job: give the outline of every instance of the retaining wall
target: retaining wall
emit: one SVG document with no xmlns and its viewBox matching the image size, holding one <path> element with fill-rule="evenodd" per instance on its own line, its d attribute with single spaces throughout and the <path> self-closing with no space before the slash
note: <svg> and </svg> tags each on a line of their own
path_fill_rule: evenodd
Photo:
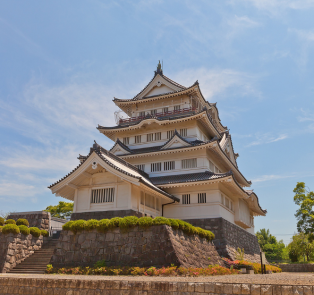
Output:
<svg viewBox="0 0 314 295">
<path fill-rule="evenodd" d="M 90 280 L 86 279 L 80 280 L 74 278 L 72 279 L 40 278 L 29 279 L 31 278 L 0 278 L 0 295 L 24 294 L 22 295 L 45 294 L 72 295 L 76 294 L 101 295 L 195 295 L 233 294 L 254 295 L 292 295 L 296 294 L 309 295 L 313 295 L 313 286 L 268 285 L 248 284 L 209 283 L 179 282 L 174 281 L 170 282 L 154 281 L 129 281 L 125 280 L 121 281 L 115 280 Z"/>
<path fill-rule="evenodd" d="M 284 272 L 314 272 L 314 264 L 278 264 L 278 265 L 282 270 Z"/>
<path fill-rule="evenodd" d="M 116 217 L 135 216 L 139 217 L 143 217 L 145 215 L 137 211 L 131 209 L 129 210 L 118 210 L 100 211 L 84 212 L 72 213 L 71 218 L 71 220 L 77 220 L 81 219 L 86 220 L 95 219 L 99 220 L 104 219 L 110 219 Z"/>
<path fill-rule="evenodd" d="M 10 233 L 5 235 L 0 232 L 0 273 L 5 273 L 16 266 L 19 263 L 29 256 L 35 252 L 33 251 L 40 249 L 44 241 L 43 236 L 36 238 L 31 235 L 15 234 Z"/>
<path fill-rule="evenodd" d="M 15 221 L 21 218 L 23 219 L 27 219 L 30 227 L 37 227 L 42 230 L 48 230 L 49 232 L 50 227 L 50 223 L 51 217 L 50 212 L 40 211 L 35 211 L 31 212 L 22 212 L 12 213 L 6 218 L 9 219 L 14 219 Z"/>
<path fill-rule="evenodd" d="M 51 260 L 51 264 L 56 267 L 73 266 L 92 266 L 98 261 L 105 260 L 107 266 L 131 266 L 148 267 L 153 266 L 158 267 L 174 265 L 188 267 L 206 267 L 210 264 L 215 264 L 224 265 L 212 242 L 208 241 L 204 238 L 201 238 L 197 235 L 190 236 L 185 234 L 180 230 L 175 230 L 166 225 L 160 225 L 158 226 L 152 226 L 147 229 L 144 229 L 138 226 L 124 231 L 118 228 L 102 233 L 97 232 L 97 230 L 80 232 L 75 235 L 70 231 L 62 231 L 57 245 Z"/>
</svg>

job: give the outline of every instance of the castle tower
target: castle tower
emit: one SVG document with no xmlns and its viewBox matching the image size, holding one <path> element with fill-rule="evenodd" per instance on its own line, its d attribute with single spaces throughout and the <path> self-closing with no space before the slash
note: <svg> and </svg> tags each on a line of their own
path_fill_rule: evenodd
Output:
<svg viewBox="0 0 314 295">
<path fill-rule="evenodd" d="M 251 252 L 249 245 L 254 244 L 253 256 L 258 254 L 259 248 L 254 233 L 254 216 L 266 216 L 266 211 L 261 208 L 256 194 L 251 190 L 244 189 L 252 185 L 239 170 L 237 163 L 238 154 L 234 152 L 231 136 L 226 126 L 222 126 L 216 104 L 207 102 L 203 96 L 198 81 L 189 87 L 182 86 L 165 76 L 159 63 L 152 79 L 143 90 L 131 99 L 122 99 L 114 98 L 113 102 L 122 110 L 115 113 L 117 125 L 112 127 L 97 126 L 100 132 L 115 142 L 110 152 L 95 143 L 87 156 L 79 156 L 80 165 L 65 177 L 48 188 L 55 194 L 74 201 L 74 212 L 71 219 L 98 219 L 129 215 L 144 216 L 161 216 L 186 220 L 194 225 L 213 230 L 217 238 L 217 247 L 222 246 L 221 253 L 232 256 L 226 246 L 230 244 L 232 239 L 239 241 L 231 247 L 233 252 L 239 245 Z M 122 117 L 123 112 L 129 117 Z"/>
</svg>

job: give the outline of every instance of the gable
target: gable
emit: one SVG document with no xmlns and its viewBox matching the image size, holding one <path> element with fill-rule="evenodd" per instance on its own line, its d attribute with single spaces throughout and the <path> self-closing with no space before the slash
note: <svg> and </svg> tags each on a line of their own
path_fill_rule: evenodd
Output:
<svg viewBox="0 0 314 295">
<path fill-rule="evenodd" d="M 111 153 L 118 156 L 119 155 L 131 154 L 130 153 L 130 152 L 122 147 L 119 143 L 116 143 L 114 147 L 110 150 Z"/>
<path fill-rule="evenodd" d="M 145 95 L 147 97 L 157 95 L 165 94 L 170 92 L 174 92 L 176 90 L 165 85 L 161 84 L 160 86 L 156 86 Z"/>
<path fill-rule="evenodd" d="M 161 150 L 166 149 L 178 148 L 183 147 L 191 146 L 192 145 L 188 143 L 180 138 L 179 136 L 175 135 L 172 139 L 161 148 Z"/>
</svg>

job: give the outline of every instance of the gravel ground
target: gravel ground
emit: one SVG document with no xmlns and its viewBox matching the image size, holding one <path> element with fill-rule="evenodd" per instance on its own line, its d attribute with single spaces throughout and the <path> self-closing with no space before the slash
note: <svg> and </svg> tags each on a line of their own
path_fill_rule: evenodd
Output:
<svg viewBox="0 0 314 295">
<path fill-rule="evenodd" d="M 314 273 L 280 273 L 278 274 L 271 274 L 263 275 L 259 274 L 251 275 L 229 275 L 219 276 L 197 277 L 157 277 L 135 276 L 98 276 L 76 275 L 67 275 L 45 274 L 41 275 L 37 274 L 0 274 L 0 278 L 5 277 L 14 277 L 23 278 L 27 277 L 31 278 L 60 279 L 90 280 L 115 280 L 138 281 L 160 281 L 193 282 L 207 282 L 232 283 L 265 284 L 288 285 L 314 285 Z"/>
</svg>

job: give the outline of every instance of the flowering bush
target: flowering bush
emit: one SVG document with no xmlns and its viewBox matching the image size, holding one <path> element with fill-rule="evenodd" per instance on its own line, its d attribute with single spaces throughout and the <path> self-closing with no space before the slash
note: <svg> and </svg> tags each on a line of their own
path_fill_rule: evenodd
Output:
<svg viewBox="0 0 314 295">
<path fill-rule="evenodd" d="M 174 266 L 158 268 L 152 267 L 147 268 L 135 267 L 97 267 L 97 263 L 94 267 L 73 267 L 55 268 L 51 265 L 47 265 L 46 273 L 53 274 L 60 274 L 101 275 L 108 275 L 112 276 L 119 275 L 142 276 L 187 276 L 192 277 L 203 276 L 226 275 L 237 274 L 240 272 L 235 269 L 230 269 L 217 265 L 210 265 L 206 268 L 187 268 Z"/>
<path fill-rule="evenodd" d="M 106 232 L 107 230 L 119 227 L 124 230 L 127 230 L 132 227 L 137 226 L 147 228 L 151 226 L 158 225 L 166 225 L 170 226 L 175 229 L 181 229 L 185 233 L 190 235 L 197 234 L 201 237 L 208 240 L 212 240 L 216 237 L 212 232 L 201 228 L 192 226 L 190 223 L 177 219 L 170 219 L 163 217 L 157 217 L 153 218 L 149 217 L 143 217 L 139 218 L 135 216 L 127 216 L 123 218 L 117 217 L 110 219 L 94 220 L 92 219 L 87 221 L 83 220 L 70 221 L 63 225 L 63 230 L 70 230 L 75 233 L 85 230 L 89 230 L 96 229 L 100 232 Z"/>
<path fill-rule="evenodd" d="M 223 258 L 223 259 L 229 267 L 229 268 L 232 266 L 237 269 L 248 266 L 252 266 L 253 269 L 255 274 L 261 274 L 261 265 L 260 263 L 256 263 L 250 262 L 243 260 L 237 260 L 233 261 L 228 259 L 229 258 Z M 274 273 L 279 273 L 283 271 L 278 267 L 270 265 L 266 265 L 266 271 L 269 270 L 273 272 Z"/>
</svg>

